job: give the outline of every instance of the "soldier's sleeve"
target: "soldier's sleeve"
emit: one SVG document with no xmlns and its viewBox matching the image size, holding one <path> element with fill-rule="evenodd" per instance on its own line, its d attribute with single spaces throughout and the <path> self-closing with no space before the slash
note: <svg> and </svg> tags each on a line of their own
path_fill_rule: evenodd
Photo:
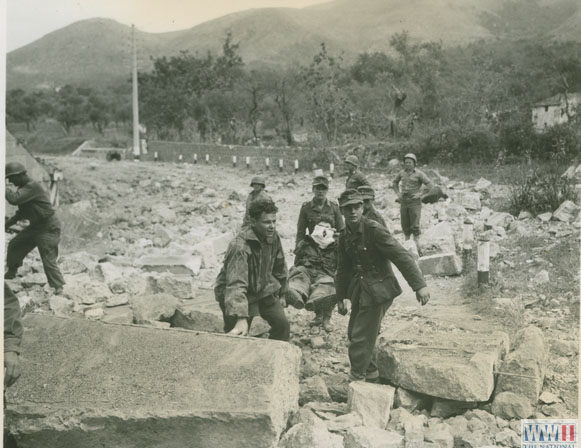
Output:
<svg viewBox="0 0 581 448">
<path fill-rule="evenodd" d="M 5 192 L 5 198 L 10 204 L 15 206 L 23 204 L 32 200 L 37 196 L 38 192 L 30 183 L 14 191 L 7 188 Z"/>
<path fill-rule="evenodd" d="M 229 316 L 235 316 L 241 318 L 248 317 L 248 302 L 247 298 L 248 280 L 249 269 L 248 268 L 248 255 L 245 245 L 235 240 L 230 244 L 225 259 L 225 300 L 226 314 Z"/>
<path fill-rule="evenodd" d="M 399 172 L 396 176 L 393 182 L 392 187 L 398 194 L 399 192 L 399 184 L 401 180 L 401 172 Z"/>
<path fill-rule="evenodd" d="M 360 172 L 359 173 L 359 180 L 360 186 L 364 186 L 363 185 L 367 186 L 371 186 L 370 182 L 368 180 L 364 174 Z"/>
<path fill-rule="evenodd" d="M 303 264 L 305 260 L 305 251 L 304 249 L 305 243 L 304 239 L 303 241 L 299 242 L 294 252 L 295 256 L 294 265 L 296 267 L 303 265 Z"/>
<path fill-rule="evenodd" d="M 296 237 L 295 248 L 297 248 L 299 244 L 304 238 L 308 223 L 306 211 L 306 203 L 301 206 L 301 208 L 299 213 L 299 217 L 297 223 L 297 233 Z"/>
<path fill-rule="evenodd" d="M 282 294 L 286 291 L 287 287 L 288 275 L 288 269 L 285 258 L 280 237 L 277 234 L 277 249 L 275 257 L 275 261 L 273 267 L 273 276 L 278 280 L 281 285 L 280 294 Z"/>
<path fill-rule="evenodd" d="M 342 216 L 339 205 L 335 203 L 332 203 L 334 213 L 336 230 L 339 232 L 345 227 L 343 216 Z"/>
<path fill-rule="evenodd" d="M 345 299 L 350 299 L 347 295 L 349 284 L 351 280 L 350 275 L 351 269 L 350 260 L 346 254 L 344 240 L 344 236 L 340 234 L 337 252 L 337 268 L 335 278 L 336 297 L 340 300 Z"/>
<path fill-rule="evenodd" d="M 423 276 L 412 255 L 384 228 L 378 225 L 375 225 L 372 232 L 375 245 L 381 254 L 391 261 L 400 271 L 411 288 L 415 291 L 426 286 Z"/>
<path fill-rule="evenodd" d="M 4 352 L 15 352 L 19 353 L 23 334 L 23 328 L 21 320 L 20 306 L 17 298 L 10 288 L 4 283 Z"/>
</svg>

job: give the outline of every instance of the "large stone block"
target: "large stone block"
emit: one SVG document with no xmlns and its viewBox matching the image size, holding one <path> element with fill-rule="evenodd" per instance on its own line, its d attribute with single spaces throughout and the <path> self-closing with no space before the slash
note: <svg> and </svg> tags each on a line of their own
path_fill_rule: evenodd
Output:
<svg viewBox="0 0 581 448">
<path fill-rule="evenodd" d="M 300 423 L 294 426 L 282 437 L 278 447 L 281 448 L 299 448 L 314 447 L 337 448 L 343 448 L 342 436 L 330 433 L 324 423 L 318 422 L 313 424 Z"/>
<path fill-rule="evenodd" d="M 427 229 L 424 233 L 421 234 L 418 246 L 424 255 L 455 253 L 456 249 L 453 230 L 447 222 L 440 222 L 440 223 Z"/>
<path fill-rule="evenodd" d="M 178 304 L 178 299 L 168 294 L 155 294 L 151 295 L 131 296 L 130 301 L 131 307 L 133 311 L 135 323 L 142 324 L 146 324 L 155 321 L 160 321 L 169 322 L 174 315 Z"/>
<path fill-rule="evenodd" d="M 412 391 L 451 400 L 475 402 L 480 401 L 488 401 L 494 389 L 495 381 L 494 371 L 508 350 L 508 336 L 500 332 L 483 335 L 465 332 L 459 333 L 449 333 L 427 328 L 420 329 L 413 324 L 394 325 L 380 335 L 378 346 L 378 365 L 381 377 L 387 379 L 394 384 Z"/>
<path fill-rule="evenodd" d="M 447 276 L 460 275 L 462 271 L 462 259 L 454 253 L 449 253 L 447 254 L 439 254 L 427 256 L 419 258 L 418 263 L 420 269 L 424 275 L 438 275 Z"/>
<path fill-rule="evenodd" d="M 68 319 L 31 315 L 24 318 L 23 373 L 17 384 L 8 390 L 7 426 L 15 436 L 20 448 L 96 447 L 135 448 L 150 447 L 181 448 L 191 446 L 202 448 L 227 447 L 240 448 L 275 447 L 291 413 L 298 409 L 300 350 L 290 344 L 274 341 L 143 327 L 105 324 L 81 319 Z"/>
<path fill-rule="evenodd" d="M 385 429 L 389 420 L 390 412 L 394 400 L 395 388 L 389 386 L 356 381 L 349 384 L 348 407 L 351 412 L 360 415 L 364 426 L 374 427 L 382 429 Z"/>
<path fill-rule="evenodd" d="M 525 419 L 529 417 L 533 414 L 533 409 L 527 397 L 510 392 L 496 393 L 492 405 L 492 410 L 493 414 L 504 419 Z"/>
<path fill-rule="evenodd" d="M 569 200 L 563 202 L 553 214 L 553 217 L 558 220 L 569 223 L 574 221 L 577 217 L 579 213 L 580 208 L 573 202 Z"/>
<path fill-rule="evenodd" d="M 504 229 L 508 229 L 510 225 L 515 219 L 510 213 L 502 212 L 493 212 L 486 220 L 485 226 L 489 228 L 495 228 L 499 227 Z"/>
<path fill-rule="evenodd" d="M 404 437 L 395 432 L 386 431 L 382 429 L 360 426 L 348 429 L 344 438 L 344 448 L 359 448 L 363 447 L 368 448 L 404 448 Z"/>
<path fill-rule="evenodd" d="M 64 287 L 64 295 L 78 304 L 90 305 L 99 302 L 105 302 L 112 294 L 109 288 L 103 283 L 91 278 L 85 274 L 79 274 L 81 275 L 65 276 L 66 283 Z"/>
<path fill-rule="evenodd" d="M 481 208 L 480 194 L 477 192 L 471 192 L 461 191 L 456 193 L 456 197 L 455 198 L 456 202 L 468 210 L 480 210 Z"/>
<path fill-rule="evenodd" d="M 179 276 L 167 273 L 164 273 L 159 275 L 148 275 L 146 278 L 147 285 L 146 292 L 155 294 L 162 293 L 169 294 L 180 299 L 192 299 L 194 296 L 192 277 L 188 275 Z"/>
<path fill-rule="evenodd" d="M 199 274 L 202 260 L 200 256 L 182 255 L 150 255 L 141 257 L 136 264 L 146 271 L 153 272 L 169 272 L 178 275 L 195 275 Z"/>
</svg>

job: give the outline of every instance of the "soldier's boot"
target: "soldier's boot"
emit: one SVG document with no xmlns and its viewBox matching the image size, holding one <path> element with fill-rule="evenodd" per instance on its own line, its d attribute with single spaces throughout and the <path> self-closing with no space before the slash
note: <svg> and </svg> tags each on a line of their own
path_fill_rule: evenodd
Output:
<svg viewBox="0 0 581 448">
<path fill-rule="evenodd" d="M 332 327 L 330 322 L 332 313 L 332 309 L 330 310 L 324 310 L 322 314 L 322 325 L 323 329 L 327 332 L 331 332 L 332 331 Z"/>
<path fill-rule="evenodd" d="M 16 269 L 9 268 L 6 272 L 4 276 L 4 279 L 15 279 L 17 271 Z"/>
<path fill-rule="evenodd" d="M 322 324 L 323 316 L 321 312 L 317 310 L 315 318 L 309 322 L 309 326 L 312 327 L 319 326 Z"/>
<path fill-rule="evenodd" d="M 379 383 L 379 371 L 377 370 L 375 370 L 371 372 L 366 372 L 366 376 L 365 381 L 371 383 Z"/>
<path fill-rule="evenodd" d="M 306 304 L 306 309 L 309 311 L 316 311 L 334 307 L 337 301 L 335 293 L 330 295 L 317 297 L 313 298 L 309 298 Z"/>
<path fill-rule="evenodd" d="M 418 253 L 418 255 L 421 257 L 423 255 L 421 250 L 420 249 L 419 243 L 420 235 L 418 235 L 414 234 L 413 237 L 414 242 L 416 246 Z"/>
<path fill-rule="evenodd" d="M 285 296 L 285 298 L 287 305 L 290 305 L 297 309 L 303 309 L 305 306 L 301 296 L 300 293 L 295 290 L 291 288 L 290 288 L 286 291 Z"/>
</svg>

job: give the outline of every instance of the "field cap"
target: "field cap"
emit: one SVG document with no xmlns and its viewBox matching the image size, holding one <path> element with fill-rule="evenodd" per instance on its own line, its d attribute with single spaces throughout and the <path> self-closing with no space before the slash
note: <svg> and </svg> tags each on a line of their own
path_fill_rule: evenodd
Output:
<svg viewBox="0 0 581 448">
<path fill-rule="evenodd" d="M 357 187 L 357 191 L 362 195 L 363 200 L 370 199 L 374 199 L 375 197 L 375 193 L 373 188 L 369 186 L 363 186 Z"/>
<path fill-rule="evenodd" d="M 354 204 L 363 204 L 363 199 L 360 193 L 355 189 L 349 189 L 340 194 L 338 199 L 340 207 L 343 207 Z"/>
<path fill-rule="evenodd" d="M 328 184 L 329 184 L 327 177 L 323 176 L 318 176 L 314 178 L 312 182 L 312 186 L 322 185 L 328 188 Z"/>
</svg>

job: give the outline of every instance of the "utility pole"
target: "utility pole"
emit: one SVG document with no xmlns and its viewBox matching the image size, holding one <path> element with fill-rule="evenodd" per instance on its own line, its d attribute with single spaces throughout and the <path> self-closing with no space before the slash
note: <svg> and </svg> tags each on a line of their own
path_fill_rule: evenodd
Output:
<svg viewBox="0 0 581 448">
<path fill-rule="evenodd" d="M 132 67 L 132 83 L 133 91 L 132 89 L 133 111 L 133 154 L 135 159 L 139 159 L 141 154 L 140 145 L 140 133 L 139 118 L 138 95 L 137 63 L 135 36 L 135 26 L 132 24 L 132 58 L 133 62 Z"/>
</svg>

